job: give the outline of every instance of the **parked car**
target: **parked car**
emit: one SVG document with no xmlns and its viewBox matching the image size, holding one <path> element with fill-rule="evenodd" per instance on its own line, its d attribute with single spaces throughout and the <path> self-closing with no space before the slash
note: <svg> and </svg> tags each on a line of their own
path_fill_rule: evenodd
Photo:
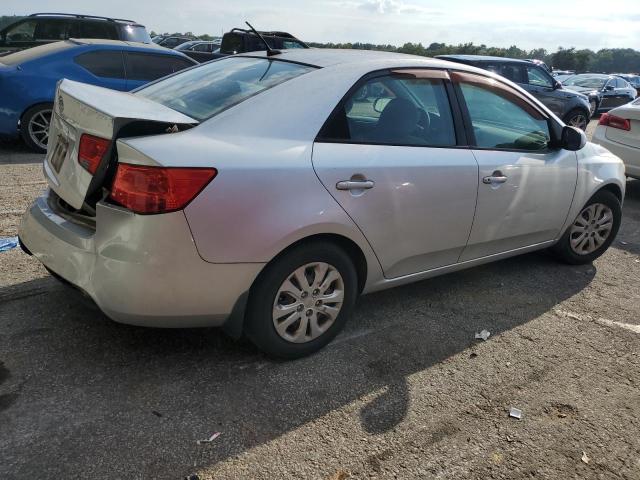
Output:
<svg viewBox="0 0 640 480">
<path fill-rule="evenodd" d="M 636 99 L 634 102 L 611 110 L 600 117 L 599 124 L 593 136 L 593 142 L 601 145 L 622 159 L 625 165 L 627 176 L 640 179 L 640 99 Z"/>
<path fill-rule="evenodd" d="M 154 37 L 153 42 L 160 46 L 167 48 L 173 49 L 182 44 L 194 40 L 190 37 L 176 36 L 162 36 L 160 37 Z"/>
<path fill-rule="evenodd" d="M 626 81 L 630 84 L 635 88 L 637 93 L 640 94 L 640 77 L 639 75 L 627 74 L 613 74 L 616 76 L 620 77 Z"/>
<path fill-rule="evenodd" d="M 564 76 L 572 76 L 576 74 L 576 72 L 572 70 L 552 70 L 552 75 L 553 77 Z"/>
<path fill-rule="evenodd" d="M 22 19 L 6 27 L 0 31 L 0 52 L 10 52 L 38 46 L 71 38 L 95 38 L 150 43 L 151 39 L 144 26 L 132 20 L 119 19 L 87 15 L 55 13 L 36 13 Z"/>
<path fill-rule="evenodd" d="M 587 97 L 562 87 L 560 83 L 554 80 L 547 70 L 526 60 L 511 59 L 507 58 L 473 55 L 443 55 L 436 58 L 474 66 L 494 72 L 518 84 L 538 99 L 567 124 L 585 130 L 596 105 L 590 105 Z"/>
<path fill-rule="evenodd" d="M 220 42 L 211 41 L 193 40 L 195 41 L 186 42 L 174 48 L 181 52 L 199 62 L 205 62 L 216 58 L 211 54 L 219 53 L 220 47 Z"/>
<path fill-rule="evenodd" d="M 547 247 L 568 264 L 587 264 L 604 253 L 618 232 L 625 187 L 622 161 L 600 146 L 588 144 L 583 131 L 562 124 L 545 106 L 505 78 L 461 64 L 387 52 L 312 49 L 238 55 L 201 65 L 148 85 L 130 94 L 65 80 L 58 87 L 51 130 L 51 143 L 43 168 L 50 188 L 25 213 L 19 229 L 20 244 L 56 275 L 88 294 L 107 315 L 118 322 L 159 327 L 222 326 L 235 337 L 243 333 L 268 354 L 289 358 L 310 354 L 330 342 L 345 324 L 357 296 Z"/>
<path fill-rule="evenodd" d="M 595 102 L 595 113 L 601 113 L 606 112 L 618 106 L 628 103 L 637 97 L 637 92 L 628 82 L 621 78 L 612 75 L 602 74 L 579 74 L 566 79 L 563 83 L 564 89 L 569 89 L 589 96 L 590 102 Z"/>
<path fill-rule="evenodd" d="M 195 61 L 176 51 L 148 44 L 107 40 L 84 39 L 80 40 L 73 39 L 65 41 L 53 43 L 10 54 L 0 58 L 0 136 L 13 138 L 21 135 L 27 145 L 34 151 L 46 151 L 49 134 L 49 126 L 57 83 L 64 78 L 70 79 L 123 91 L 131 90 L 148 82 L 194 65 Z"/>
<path fill-rule="evenodd" d="M 220 53 L 227 55 L 266 50 L 263 43 L 253 31 L 247 29 L 233 28 L 231 31 L 224 34 L 221 42 Z M 260 35 L 267 41 L 272 49 L 286 49 L 309 48 L 306 44 L 291 34 L 286 32 L 276 31 L 259 31 Z"/>
</svg>

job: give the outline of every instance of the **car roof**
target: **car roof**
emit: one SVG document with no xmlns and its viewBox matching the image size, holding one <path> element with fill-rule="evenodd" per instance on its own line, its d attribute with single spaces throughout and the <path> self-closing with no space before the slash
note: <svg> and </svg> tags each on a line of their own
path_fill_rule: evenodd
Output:
<svg viewBox="0 0 640 480">
<path fill-rule="evenodd" d="M 440 55 L 435 57 L 438 58 L 464 61 L 481 62 L 497 62 L 520 63 L 529 65 L 533 63 L 537 64 L 538 63 L 531 60 L 517 59 L 505 57 L 490 56 L 476 55 Z"/>
<path fill-rule="evenodd" d="M 580 77 L 584 77 L 603 78 L 610 78 L 614 76 L 614 75 L 607 74 L 589 73 L 585 73 L 581 74 L 577 74 L 573 76 Z"/>
<path fill-rule="evenodd" d="M 326 67 L 344 64 L 366 64 L 370 67 L 372 63 L 379 63 L 381 68 L 388 67 L 391 60 L 395 60 L 394 66 L 398 67 L 402 64 L 409 66 L 448 68 L 460 68 L 461 65 L 434 58 L 391 52 L 369 50 L 312 48 L 304 49 L 282 49 L 279 54 L 269 57 L 266 51 L 249 52 L 238 56 L 263 57 L 301 63 L 318 67 Z"/>
<path fill-rule="evenodd" d="M 88 38 L 70 38 L 69 41 L 77 45 L 100 45 L 111 46 L 130 47 L 134 47 L 158 50 L 163 52 L 172 51 L 172 50 L 153 43 L 147 43 L 128 41 Z"/>
</svg>

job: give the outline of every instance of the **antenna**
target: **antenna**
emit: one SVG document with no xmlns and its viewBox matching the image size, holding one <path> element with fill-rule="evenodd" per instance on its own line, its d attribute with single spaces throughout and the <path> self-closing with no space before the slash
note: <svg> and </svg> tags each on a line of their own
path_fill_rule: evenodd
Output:
<svg viewBox="0 0 640 480">
<path fill-rule="evenodd" d="M 257 35 L 259 38 L 264 44 L 266 48 L 267 56 L 271 56 L 283 53 L 279 50 L 273 49 L 268 43 L 264 37 L 248 22 L 245 22 L 249 27 L 253 33 Z"/>
</svg>

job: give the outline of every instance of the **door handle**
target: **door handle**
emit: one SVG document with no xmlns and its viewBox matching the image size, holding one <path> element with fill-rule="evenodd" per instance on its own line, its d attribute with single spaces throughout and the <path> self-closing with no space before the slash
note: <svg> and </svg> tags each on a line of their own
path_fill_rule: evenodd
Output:
<svg viewBox="0 0 640 480">
<path fill-rule="evenodd" d="M 501 174 L 503 173 L 500 172 L 494 172 L 492 176 L 489 176 L 483 177 L 483 183 L 486 184 L 501 184 L 506 182 L 507 181 L 507 177 Z"/>
<path fill-rule="evenodd" d="M 356 181 L 352 180 L 347 181 L 341 181 L 337 182 L 336 187 L 339 190 L 355 190 L 370 189 L 374 187 L 375 183 L 370 180 L 358 180 Z"/>
</svg>

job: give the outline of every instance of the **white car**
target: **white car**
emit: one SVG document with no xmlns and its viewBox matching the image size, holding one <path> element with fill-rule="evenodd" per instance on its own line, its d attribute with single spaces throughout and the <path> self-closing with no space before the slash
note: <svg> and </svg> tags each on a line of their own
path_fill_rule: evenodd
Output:
<svg viewBox="0 0 640 480">
<path fill-rule="evenodd" d="M 625 165 L 626 173 L 627 176 L 640 179 L 640 98 L 633 102 L 614 109 L 609 112 L 602 115 L 593 137 L 593 142 L 601 145 L 622 159 Z"/>
<path fill-rule="evenodd" d="M 293 358 L 312 353 L 328 343 L 344 325 L 359 293 L 372 292 L 536 250 L 551 248 L 561 260 L 573 264 L 589 263 L 607 251 L 620 226 L 625 180 L 622 161 L 600 146 L 587 143 L 585 133 L 565 124 L 521 87 L 487 71 L 460 64 L 392 53 L 313 49 L 292 49 L 234 56 L 193 67 L 128 94 L 63 79 L 56 93 L 44 172 L 50 188 L 25 212 L 19 232 L 21 244 L 53 273 L 88 294 L 107 315 L 120 322 L 158 327 L 221 326 L 233 335 L 244 334 L 270 355 Z"/>
</svg>

